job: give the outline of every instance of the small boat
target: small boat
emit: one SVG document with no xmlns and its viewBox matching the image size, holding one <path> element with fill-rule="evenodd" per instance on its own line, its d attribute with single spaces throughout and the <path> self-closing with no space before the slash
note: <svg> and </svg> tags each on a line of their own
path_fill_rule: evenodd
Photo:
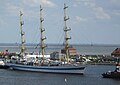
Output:
<svg viewBox="0 0 120 85">
<path fill-rule="evenodd" d="M 42 33 L 46 30 L 44 28 L 43 30 L 42 23 L 44 20 L 42 17 L 42 9 L 40 5 L 40 23 L 41 39 L 41 47 L 42 53 L 41 51 L 42 55 L 42 61 L 39 65 L 38 62 L 39 62 L 38 60 L 36 65 L 32 64 L 28 65 L 27 63 L 23 63 L 24 59 L 24 33 L 22 31 L 22 25 L 23 25 L 21 20 L 21 16 L 23 15 L 20 11 L 20 17 L 21 33 L 21 40 L 22 38 L 21 43 L 22 43 L 21 46 L 22 44 L 21 49 L 21 57 L 22 55 L 21 60 L 21 62 L 16 63 L 18 64 L 14 63 L 16 64 L 10 63 L 5 64 L 8 66 L 9 66 L 10 69 L 17 70 L 28 71 L 39 72 L 52 73 L 56 73 L 71 74 L 84 74 L 84 72 L 85 66 L 82 66 L 74 64 L 68 64 L 70 63 L 65 64 L 49 65 L 50 64 L 46 65 L 45 63 L 45 59 L 44 56 L 45 58 L 44 50 L 46 46 L 44 44 L 44 40 L 46 39 L 43 34 L 45 33 Z M 65 29 L 64 29 L 66 36 L 65 38 L 66 42 L 65 48 L 66 52 L 66 53 L 65 57 L 67 58 L 66 62 L 67 60 L 69 63 L 68 55 L 69 57 L 68 52 L 68 47 L 69 49 L 68 43 L 68 39 L 71 39 L 69 38 L 68 38 L 67 31 L 69 31 L 69 30 L 66 25 L 66 21 L 69 19 L 66 17 L 66 13 L 64 19 L 65 25 Z M 66 4 L 64 4 L 64 11 L 66 11 L 66 10 L 68 7 L 67 8 Z"/>
<path fill-rule="evenodd" d="M 116 65 L 116 69 L 113 71 L 109 71 L 102 74 L 103 77 L 106 78 L 119 78 L 120 80 L 120 63 L 117 63 Z"/>
</svg>

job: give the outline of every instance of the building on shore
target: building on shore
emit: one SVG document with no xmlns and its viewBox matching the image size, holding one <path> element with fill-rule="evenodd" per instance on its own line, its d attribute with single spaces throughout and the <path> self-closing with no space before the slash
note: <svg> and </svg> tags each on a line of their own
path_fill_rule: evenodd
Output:
<svg viewBox="0 0 120 85">
<path fill-rule="evenodd" d="M 120 48 L 116 48 L 111 54 L 112 56 L 120 58 Z"/>
<path fill-rule="evenodd" d="M 68 50 L 69 56 L 76 56 L 77 54 L 77 52 L 75 48 L 71 47 L 69 47 Z M 66 49 L 62 49 L 61 52 L 63 54 L 65 54 L 66 51 L 64 50 Z"/>
</svg>

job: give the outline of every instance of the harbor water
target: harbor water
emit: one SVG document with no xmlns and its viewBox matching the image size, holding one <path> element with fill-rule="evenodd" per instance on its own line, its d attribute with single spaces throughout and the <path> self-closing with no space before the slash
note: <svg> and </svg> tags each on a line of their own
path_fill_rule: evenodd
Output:
<svg viewBox="0 0 120 85">
<path fill-rule="evenodd" d="M 79 75 L 63 74 L 59 74 L 43 73 L 30 72 L 20 71 L 15 71 L 17 70 L 13 71 L 13 70 L 0 69 L 0 85 L 119 85 L 120 83 L 120 79 L 115 79 L 103 78 L 101 75 L 102 73 L 110 70 L 114 70 L 115 66 L 105 65 L 87 65 L 85 70 L 85 74 L 83 75 Z"/>
</svg>

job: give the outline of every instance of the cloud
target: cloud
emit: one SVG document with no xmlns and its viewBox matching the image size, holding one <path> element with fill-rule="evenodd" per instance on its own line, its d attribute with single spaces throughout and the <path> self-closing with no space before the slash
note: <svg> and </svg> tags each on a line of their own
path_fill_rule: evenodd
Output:
<svg viewBox="0 0 120 85">
<path fill-rule="evenodd" d="M 23 3 L 26 5 L 33 7 L 39 6 L 41 4 L 46 7 L 54 7 L 56 5 L 54 3 L 49 0 L 23 0 Z"/>
<path fill-rule="evenodd" d="M 23 5 L 24 10 L 23 10 L 25 14 L 26 17 L 31 17 L 38 18 L 39 16 L 39 8 L 41 4 L 43 8 L 44 7 L 52 7 L 56 6 L 52 1 L 48 0 L 23 0 L 23 2 L 22 2 L 24 6 Z M 26 7 L 27 6 L 29 7 Z M 36 8 L 36 9 L 35 10 L 35 8 Z M 32 9 L 33 9 L 33 10 L 32 11 Z M 43 11 L 43 13 L 44 13 L 44 12 Z"/>
<path fill-rule="evenodd" d="M 79 16 L 75 16 L 75 18 L 78 23 L 83 21 L 87 21 L 88 20 Z"/>
<path fill-rule="evenodd" d="M 106 13 L 104 9 L 102 8 L 104 7 L 97 6 L 95 2 L 87 1 L 88 2 L 84 2 L 85 6 L 87 6 L 91 8 L 94 12 L 94 13 L 96 16 L 96 18 L 101 19 L 110 19 L 112 17 L 107 13 Z"/>
<path fill-rule="evenodd" d="M 56 6 L 54 3 L 49 0 L 41 0 L 41 3 L 43 6 L 52 7 Z"/>
<path fill-rule="evenodd" d="M 120 0 L 109 0 L 112 2 L 110 3 L 120 4 Z"/>
<path fill-rule="evenodd" d="M 7 16 L 15 16 L 19 17 L 19 13 L 21 10 L 24 15 L 24 17 L 28 18 L 29 20 L 31 17 L 38 18 L 39 14 L 39 8 L 38 9 L 36 5 L 36 7 L 38 10 L 31 10 L 34 9 L 34 6 L 31 4 L 31 6 L 29 5 L 28 7 L 27 5 L 33 2 L 35 1 L 33 0 L 28 0 L 28 3 L 24 2 L 27 0 L 21 0 L 24 1 L 19 3 L 21 4 L 17 5 L 13 3 L 6 3 L 6 6 L 5 11 L 8 13 Z M 37 6 L 39 7 L 39 5 Z M 36 13 L 36 11 L 37 11 L 37 12 Z"/>
<path fill-rule="evenodd" d="M 80 6 L 80 4 L 83 4 L 87 2 L 93 2 L 95 0 L 73 0 L 76 2 L 72 5 L 75 7 Z"/>
<path fill-rule="evenodd" d="M 4 22 L 0 17 L 0 25 L 3 25 L 4 23 Z"/>
<path fill-rule="evenodd" d="M 86 6 L 89 8 L 91 8 L 97 19 L 110 19 L 111 17 L 105 10 L 103 7 L 98 6 L 95 2 L 95 0 L 74 0 L 76 1 L 76 5 L 75 3 L 74 6 L 79 6 L 81 4 L 85 4 L 83 5 Z M 78 5 L 78 4 L 79 4 L 79 5 Z"/>
<path fill-rule="evenodd" d="M 112 17 L 110 15 L 106 13 L 102 7 L 97 7 L 95 8 L 94 6 L 93 10 L 95 11 L 96 18 L 101 19 L 110 19 Z"/>
<path fill-rule="evenodd" d="M 36 19 L 39 18 L 39 11 L 37 12 L 30 10 L 26 10 L 23 12 L 25 17 L 29 19 L 34 19 L 32 18 Z"/>
<path fill-rule="evenodd" d="M 12 2 L 7 2 L 4 4 L 5 6 L 3 10 L 5 10 L 5 14 L 6 12 L 5 16 L 10 17 L 18 17 L 19 19 L 19 13 L 21 10 L 24 16 L 23 17 L 24 19 L 33 22 L 31 21 L 38 20 L 40 16 L 40 10 L 39 12 L 40 9 L 39 8 L 41 3 L 43 3 L 41 4 L 45 7 L 53 7 L 56 5 L 49 0 L 41 0 L 41 1 L 40 3 L 40 0 L 21 0 L 21 1 L 17 3 L 15 2 L 14 2 L 10 1 Z M 43 11 L 43 15 L 45 15 L 45 11 Z M 4 22 L 1 20 L 0 23 L 1 24 Z"/>
<path fill-rule="evenodd" d="M 114 10 L 113 13 L 114 15 L 119 16 L 120 16 L 120 10 Z"/>
<path fill-rule="evenodd" d="M 17 16 L 17 15 L 21 9 L 22 11 L 23 9 L 21 7 L 13 5 L 14 4 L 8 3 L 6 5 L 6 10 L 9 14 L 10 17 L 10 15 L 13 16 Z"/>
<path fill-rule="evenodd" d="M 4 30 L 5 26 L 8 26 L 8 22 L 7 24 L 8 21 L 6 22 L 4 17 L 0 16 L 0 29 L 1 31 Z"/>
</svg>

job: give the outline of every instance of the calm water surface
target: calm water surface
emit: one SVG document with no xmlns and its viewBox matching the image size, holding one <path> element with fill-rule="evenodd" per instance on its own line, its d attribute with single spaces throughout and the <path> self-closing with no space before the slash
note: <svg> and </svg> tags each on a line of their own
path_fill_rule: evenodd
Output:
<svg viewBox="0 0 120 85">
<path fill-rule="evenodd" d="M 87 65 L 85 71 L 85 75 L 76 75 L 62 74 L 58 74 L 42 73 L 29 72 L 19 71 L 14 71 L 10 70 L 0 69 L 0 85 L 120 85 L 120 79 L 112 79 L 102 78 L 101 74 L 104 72 L 108 71 L 109 70 L 114 70 L 115 67 L 113 66 L 97 65 Z"/>
</svg>

